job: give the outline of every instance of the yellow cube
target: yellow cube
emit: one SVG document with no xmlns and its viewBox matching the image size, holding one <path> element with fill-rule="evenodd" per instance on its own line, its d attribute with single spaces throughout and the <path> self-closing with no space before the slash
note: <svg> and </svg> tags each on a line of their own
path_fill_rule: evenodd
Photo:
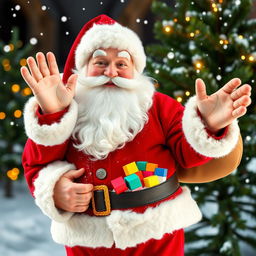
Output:
<svg viewBox="0 0 256 256">
<path fill-rule="evenodd" d="M 145 178 L 144 179 L 144 186 L 147 187 L 152 187 L 157 185 L 161 183 L 160 182 L 159 179 L 157 175 L 151 175 L 153 176 L 149 176 Z"/>
<path fill-rule="evenodd" d="M 126 176 L 130 175 L 139 171 L 139 170 L 135 162 L 132 162 L 124 166 L 123 167 L 124 171 Z"/>
<path fill-rule="evenodd" d="M 146 166 L 146 171 L 154 172 L 156 170 L 154 169 L 158 167 L 158 164 L 151 163 L 147 163 Z"/>
</svg>

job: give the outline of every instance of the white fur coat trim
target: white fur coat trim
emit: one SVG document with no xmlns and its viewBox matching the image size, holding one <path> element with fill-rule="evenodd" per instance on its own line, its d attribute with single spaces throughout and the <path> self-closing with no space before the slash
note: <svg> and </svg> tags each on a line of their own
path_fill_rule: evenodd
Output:
<svg viewBox="0 0 256 256">
<path fill-rule="evenodd" d="M 205 126 L 197 112 L 196 96 L 189 99 L 185 107 L 184 115 L 182 121 L 183 130 L 186 138 L 189 143 L 195 151 L 205 156 L 210 157 L 216 157 L 214 158 L 222 157 L 230 153 L 238 142 L 239 134 L 240 133 L 239 128 L 237 121 L 235 121 L 230 125 L 228 127 L 228 131 L 225 137 L 219 140 L 216 139 L 208 135 L 207 130 L 206 132 Z"/>
<path fill-rule="evenodd" d="M 31 97 L 25 106 L 24 113 L 24 120 L 26 135 L 36 143 L 41 145 L 48 146 L 58 145 L 64 143 L 71 135 L 76 123 L 78 114 L 78 108 L 77 103 L 73 100 L 69 108 L 68 112 L 64 114 L 64 115 L 58 123 L 57 122 L 50 125 L 39 125 L 37 115 L 36 117 L 36 112 L 38 105 L 37 101 L 36 101 L 35 97 Z"/>
<path fill-rule="evenodd" d="M 56 208 L 54 202 L 53 198 L 53 194 L 54 188 L 56 183 L 63 174 L 70 170 L 75 169 L 74 165 L 64 161 L 55 161 L 44 168 L 40 170 L 39 175 L 34 182 L 35 190 L 34 189 L 35 202 L 46 216 L 56 221 L 63 222 L 67 221 L 72 217 L 73 213 L 67 212 L 62 211 Z"/>
<path fill-rule="evenodd" d="M 192 198 L 188 188 L 184 187 L 182 193 L 174 199 L 162 203 L 158 206 L 154 208 L 149 208 L 142 214 L 127 210 L 113 210 L 109 216 L 105 217 L 101 217 L 89 216 L 85 214 L 74 214 L 67 222 L 63 223 L 52 221 L 51 231 L 53 239 L 58 243 L 70 246 L 75 246 L 77 245 L 95 248 L 96 247 L 105 247 L 110 248 L 115 243 L 116 247 L 122 249 L 129 247 L 134 247 L 138 244 L 145 242 L 152 238 L 157 239 L 161 239 L 164 234 L 187 227 L 200 221 L 201 217 L 201 213 L 196 203 Z"/>
</svg>

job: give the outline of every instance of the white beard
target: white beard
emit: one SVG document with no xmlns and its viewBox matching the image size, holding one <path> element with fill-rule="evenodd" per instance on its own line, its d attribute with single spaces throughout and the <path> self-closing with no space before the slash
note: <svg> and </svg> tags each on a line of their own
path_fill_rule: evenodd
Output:
<svg viewBox="0 0 256 256">
<path fill-rule="evenodd" d="M 115 88 L 99 85 L 95 86 L 91 86 L 87 83 L 91 78 L 87 81 L 82 72 L 78 72 L 78 80 L 76 88 L 76 93 L 75 100 L 77 101 L 79 111 L 77 124 L 73 132 L 73 137 L 79 143 L 74 145 L 77 149 L 91 156 L 93 160 L 105 159 L 109 153 L 124 146 L 126 142 L 131 141 L 143 128 L 148 119 L 147 113 L 152 104 L 152 100 L 154 92 L 154 87 L 152 83 L 146 76 L 136 73 L 134 79 L 124 79 L 123 84 Z M 133 88 L 128 88 L 131 81 Z M 119 78 L 117 82 L 113 80 L 114 84 L 118 84 Z"/>
</svg>

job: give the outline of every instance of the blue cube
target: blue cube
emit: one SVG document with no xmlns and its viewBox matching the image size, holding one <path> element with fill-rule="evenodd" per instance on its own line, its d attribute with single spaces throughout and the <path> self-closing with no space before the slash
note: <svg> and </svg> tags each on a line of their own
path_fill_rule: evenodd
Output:
<svg viewBox="0 0 256 256">
<path fill-rule="evenodd" d="M 154 174 L 161 177 L 167 177 L 168 169 L 162 168 L 155 168 Z"/>
</svg>

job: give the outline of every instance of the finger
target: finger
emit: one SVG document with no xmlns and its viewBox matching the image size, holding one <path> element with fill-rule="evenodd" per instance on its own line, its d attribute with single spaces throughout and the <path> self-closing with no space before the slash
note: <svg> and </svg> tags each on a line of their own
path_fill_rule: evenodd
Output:
<svg viewBox="0 0 256 256">
<path fill-rule="evenodd" d="M 28 65 L 31 73 L 34 78 L 37 82 L 43 78 L 43 77 L 40 71 L 34 58 L 33 57 L 29 57 L 27 60 Z"/>
<path fill-rule="evenodd" d="M 242 96 L 245 95 L 245 94 L 250 96 L 251 94 L 251 86 L 247 84 L 244 85 L 232 92 L 231 97 L 234 100 L 236 100 Z"/>
<path fill-rule="evenodd" d="M 232 113 L 232 114 L 234 118 L 238 118 L 244 115 L 245 114 L 247 110 L 246 107 L 242 106 L 238 107 L 240 108 L 235 109 Z"/>
<path fill-rule="evenodd" d="M 207 98 L 206 87 L 202 79 L 196 79 L 195 86 L 196 84 L 196 92 L 197 100 L 201 101 Z"/>
<path fill-rule="evenodd" d="M 71 170 L 65 173 L 64 176 L 69 179 L 72 180 L 73 180 L 82 176 L 85 170 L 83 169 L 85 168 L 81 168 L 77 170 Z"/>
<path fill-rule="evenodd" d="M 72 91 L 76 90 L 75 89 L 78 76 L 77 74 L 72 74 L 69 78 L 67 82 L 67 83 L 66 87 L 70 89 Z"/>
<path fill-rule="evenodd" d="M 76 203 L 79 204 L 89 204 L 90 201 L 92 197 L 92 193 L 86 193 L 84 194 L 77 194 L 76 197 Z"/>
<path fill-rule="evenodd" d="M 236 108 L 237 108 L 241 106 L 245 106 L 246 107 L 250 105 L 251 103 L 251 98 L 249 96 L 245 95 L 241 97 L 235 101 L 234 100 L 233 107 Z"/>
<path fill-rule="evenodd" d="M 78 194 L 82 194 L 89 193 L 93 191 L 93 185 L 91 184 L 85 184 L 77 183 L 76 186 L 76 193 Z"/>
<path fill-rule="evenodd" d="M 59 75 L 59 71 L 55 56 L 52 52 L 48 52 L 46 56 L 47 58 L 48 63 L 51 76 L 52 75 Z"/>
<path fill-rule="evenodd" d="M 226 92 L 226 93 L 231 94 L 235 88 L 236 89 L 240 84 L 241 86 L 241 80 L 239 78 L 235 78 L 231 80 L 221 88 Z"/>
<path fill-rule="evenodd" d="M 29 71 L 26 67 L 21 67 L 20 71 L 23 78 L 27 84 L 32 90 L 37 86 L 37 82 L 31 75 Z"/>
<path fill-rule="evenodd" d="M 40 52 L 36 54 L 36 57 L 38 65 L 40 71 L 43 76 L 43 77 L 51 75 L 50 74 L 50 73 L 46 60 L 45 55 L 41 52 Z"/>
<path fill-rule="evenodd" d="M 89 205 L 79 205 L 75 207 L 75 212 L 84 212 L 88 209 Z"/>
</svg>

